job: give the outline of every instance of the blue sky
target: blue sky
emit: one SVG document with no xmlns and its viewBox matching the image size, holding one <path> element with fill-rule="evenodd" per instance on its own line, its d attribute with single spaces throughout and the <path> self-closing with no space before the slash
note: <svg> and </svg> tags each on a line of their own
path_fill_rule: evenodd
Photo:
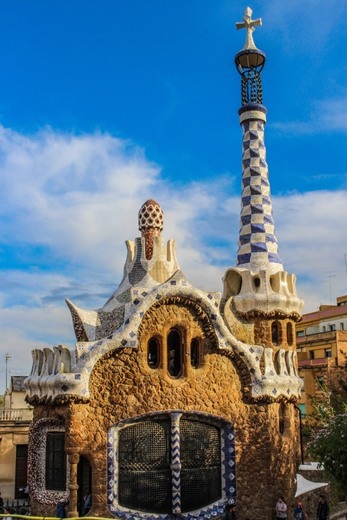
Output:
<svg viewBox="0 0 347 520">
<path fill-rule="evenodd" d="M 245 33 L 234 28 L 248 5 L 238 0 L 20 0 L 0 1 L 0 323 L 2 338 L 0 350 L 0 392 L 4 384 L 5 355 L 9 352 L 11 374 L 26 374 L 31 368 L 31 348 L 64 343 L 73 347 L 74 337 L 65 296 L 84 308 L 102 307 L 121 279 L 126 253 L 124 241 L 138 236 L 137 213 L 142 203 L 151 196 L 162 205 L 165 215 L 164 237 L 176 239 L 180 266 L 194 284 L 208 290 L 222 290 L 221 279 L 226 268 L 235 264 L 239 223 L 241 167 L 241 133 L 237 112 L 240 105 L 240 79 L 234 65 L 234 56 L 244 45 Z M 347 3 L 338 1 L 258 0 L 251 3 L 254 18 L 262 17 L 263 23 L 254 34 L 256 45 L 268 55 L 263 77 L 264 104 L 269 109 L 265 137 L 277 236 L 285 269 L 298 275 L 298 292 L 306 302 L 305 311 L 313 310 L 347 292 L 346 256 L 347 186 L 347 30 Z"/>
</svg>

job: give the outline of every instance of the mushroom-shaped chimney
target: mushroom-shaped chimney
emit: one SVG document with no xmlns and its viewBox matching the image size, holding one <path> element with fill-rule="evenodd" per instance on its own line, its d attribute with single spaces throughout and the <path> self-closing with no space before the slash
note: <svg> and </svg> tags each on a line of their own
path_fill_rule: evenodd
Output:
<svg viewBox="0 0 347 520">
<path fill-rule="evenodd" d="M 139 211 L 138 217 L 139 225 L 139 230 L 141 231 L 141 235 L 145 240 L 145 255 L 147 260 L 151 259 L 153 254 L 153 246 L 154 238 L 160 236 L 160 234 L 163 229 L 163 212 L 159 204 L 153 199 L 148 199 L 142 206 Z"/>
<path fill-rule="evenodd" d="M 265 53 L 258 49 L 254 42 L 252 34 L 256 26 L 262 25 L 262 19 L 252 20 L 252 11 L 248 6 L 244 12 L 243 22 L 237 22 L 236 25 L 237 29 L 246 29 L 246 39 L 245 44 L 242 50 L 235 55 L 235 62 L 237 69 L 241 76 L 241 91 L 242 105 L 257 104 L 262 104 L 261 72 L 264 66 L 266 58 Z"/>
</svg>

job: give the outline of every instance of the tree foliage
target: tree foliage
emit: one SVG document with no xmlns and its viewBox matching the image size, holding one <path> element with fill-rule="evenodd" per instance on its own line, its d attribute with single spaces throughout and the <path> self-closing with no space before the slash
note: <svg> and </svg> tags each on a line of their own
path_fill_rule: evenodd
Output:
<svg viewBox="0 0 347 520">
<path fill-rule="evenodd" d="M 311 397 L 313 411 L 310 423 L 310 440 L 307 446 L 309 452 L 316 460 L 322 464 L 327 472 L 335 482 L 338 488 L 347 494 L 347 364 L 343 367 L 334 367 L 329 370 L 325 381 L 321 383 L 321 392 L 319 397 Z"/>
<path fill-rule="evenodd" d="M 325 469 L 333 478 L 340 489 L 346 492 L 347 488 L 347 412 L 331 418 L 327 424 L 315 434 L 308 447 L 312 455 L 323 465 Z"/>
</svg>

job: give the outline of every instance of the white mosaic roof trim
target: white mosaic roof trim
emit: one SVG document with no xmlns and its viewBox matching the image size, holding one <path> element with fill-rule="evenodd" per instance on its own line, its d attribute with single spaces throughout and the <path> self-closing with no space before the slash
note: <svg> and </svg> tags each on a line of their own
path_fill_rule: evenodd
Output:
<svg viewBox="0 0 347 520">
<path fill-rule="evenodd" d="M 207 293 L 193 287 L 184 277 L 182 273 L 178 271 L 171 279 L 149 291 L 148 287 L 132 289 L 132 297 L 131 308 L 123 325 L 116 331 L 106 338 L 92 342 L 77 342 L 75 349 L 75 356 L 71 356 L 71 373 L 64 373 L 65 364 L 55 362 L 55 356 L 60 355 L 61 350 L 44 349 L 42 354 L 38 354 L 38 349 L 34 351 L 33 373 L 27 378 L 25 383 L 29 400 L 35 398 L 41 401 L 54 400 L 63 396 L 73 396 L 83 398 L 89 398 L 89 378 L 95 364 L 104 355 L 116 349 L 126 347 L 137 348 L 137 334 L 138 328 L 147 310 L 162 299 L 176 296 L 185 297 L 202 308 L 213 323 L 219 349 L 229 351 L 232 355 L 241 356 L 248 367 L 252 383 L 251 388 L 252 396 L 256 399 L 267 397 L 274 400 L 282 396 L 288 399 L 299 397 L 302 385 L 296 369 L 296 355 L 295 351 L 286 352 L 283 348 L 276 353 L 276 360 L 272 349 L 254 345 L 248 345 L 236 339 L 229 331 L 219 311 L 221 293 Z M 40 372 L 38 359 L 42 355 L 42 367 Z M 53 366 L 58 367 L 56 373 L 53 372 Z M 265 368 L 261 369 L 262 363 Z M 279 367 L 276 371 L 275 366 Z"/>
</svg>

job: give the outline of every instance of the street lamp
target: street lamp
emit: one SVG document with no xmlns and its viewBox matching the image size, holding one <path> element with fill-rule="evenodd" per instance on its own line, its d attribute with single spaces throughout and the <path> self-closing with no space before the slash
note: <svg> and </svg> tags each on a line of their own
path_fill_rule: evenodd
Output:
<svg viewBox="0 0 347 520">
<path fill-rule="evenodd" d="M 5 391 L 7 391 L 8 387 L 8 362 L 11 358 L 12 360 L 12 356 L 7 353 L 5 356 L 5 367 L 6 365 L 5 372 L 6 376 L 5 380 L 6 382 L 6 386 Z"/>
</svg>

